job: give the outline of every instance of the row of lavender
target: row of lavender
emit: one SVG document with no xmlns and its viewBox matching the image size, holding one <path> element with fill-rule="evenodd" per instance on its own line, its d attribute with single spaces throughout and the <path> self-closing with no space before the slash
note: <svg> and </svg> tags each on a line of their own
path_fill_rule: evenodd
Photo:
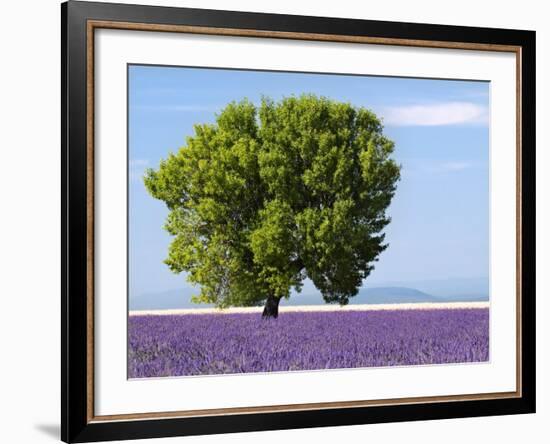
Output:
<svg viewBox="0 0 550 444">
<path fill-rule="evenodd" d="M 489 309 L 446 309 L 436 310 L 349 311 L 282 313 L 277 320 L 264 320 L 257 314 L 204 314 L 161 316 L 131 316 L 129 320 L 129 343 L 128 372 L 130 378 L 238 373 L 347 368 L 475 362 L 487 361 L 489 357 Z"/>
</svg>

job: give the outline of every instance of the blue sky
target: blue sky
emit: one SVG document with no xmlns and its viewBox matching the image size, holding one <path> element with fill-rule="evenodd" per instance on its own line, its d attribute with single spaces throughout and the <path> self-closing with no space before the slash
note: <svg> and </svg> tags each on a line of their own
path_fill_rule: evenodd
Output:
<svg viewBox="0 0 550 444">
<path fill-rule="evenodd" d="M 162 228 L 167 211 L 163 203 L 152 198 L 145 190 L 142 179 L 145 168 L 158 166 L 160 160 L 184 145 L 186 136 L 191 135 L 194 123 L 214 122 L 216 112 L 229 102 L 246 97 L 257 104 L 263 94 L 278 99 L 285 96 L 312 93 L 371 109 L 383 118 L 386 135 L 396 142 L 395 158 L 402 166 L 402 179 L 389 211 L 392 221 L 386 230 L 389 247 L 382 255 L 367 283 L 374 286 L 394 282 L 412 283 L 430 280 L 488 277 L 489 271 L 489 83 L 481 82 L 250 71 L 131 65 L 129 72 L 129 298 L 189 286 L 184 276 L 171 273 L 163 262 L 171 238 Z"/>
</svg>

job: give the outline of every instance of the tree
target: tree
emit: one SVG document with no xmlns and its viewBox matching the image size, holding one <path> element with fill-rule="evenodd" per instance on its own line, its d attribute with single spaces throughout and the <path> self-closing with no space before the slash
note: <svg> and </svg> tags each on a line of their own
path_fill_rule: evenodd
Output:
<svg viewBox="0 0 550 444">
<path fill-rule="evenodd" d="M 173 237 L 166 263 L 174 273 L 187 272 L 188 281 L 200 285 L 200 294 L 192 299 L 196 302 L 213 303 L 220 307 L 258 305 L 265 302 L 263 317 L 277 317 L 279 300 L 289 297 L 292 288 L 299 292 L 307 276 L 321 292 L 326 303 L 346 304 L 373 269 L 373 264 L 385 247 L 383 229 L 391 220 L 385 215 L 400 176 L 400 168 L 391 157 L 395 144 L 383 135 L 381 122 L 372 111 L 313 95 L 285 98 L 278 102 L 265 97 L 258 107 L 247 100 L 229 103 L 217 116 L 215 124 L 197 124 L 184 147 L 161 162 L 158 170 L 148 169 L 144 179 L 146 187 L 152 196 L 165 202 L 169 210 L 165 228 Z"/>
</svg>

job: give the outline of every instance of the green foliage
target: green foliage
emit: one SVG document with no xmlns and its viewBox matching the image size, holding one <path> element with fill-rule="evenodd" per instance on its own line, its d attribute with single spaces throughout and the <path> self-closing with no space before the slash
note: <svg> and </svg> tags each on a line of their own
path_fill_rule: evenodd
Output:
<svg viewBox="0 0 550 444">
<path fill-rule="evenodd" d="M 390 158 L 395 144 L 383 135 L 381 122 L 371 111 L 312 95 L 284 98 L 278 103 L 264 97 L 259 108 L 246 100 L 225 106 L 213 125 L 195 125 L 194 134 L 180 150 L 161 162 L 158 170 L 148 169 L 144 181 L 151 195 L 165 202 L 170 211 L 165 227 L 173 237 L 166 262 L 173 272 L 188 272 L 188 281 L 201 285 L 201 293 L 195 300 L 225 306 L 258 305 L 270 296 L 278 299 L 289 296 L 291 288 L 300 290 L 302 281 L 308 276 L 321 292 L 326 302 L 347 303 L 373 268 L 373 264 L 385 247 L 383 229 L 390 221 L 385 213 L 395 192 L 401 168 Z"/>
</svg>

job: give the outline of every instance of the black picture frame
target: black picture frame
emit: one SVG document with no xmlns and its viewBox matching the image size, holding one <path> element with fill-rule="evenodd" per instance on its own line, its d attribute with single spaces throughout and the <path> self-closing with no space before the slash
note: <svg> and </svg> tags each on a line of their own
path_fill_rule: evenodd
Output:
<svg viewBox="0 0 550 444">
<path fill-rule="evenodd" d="M 529 31 L 375 21 L 163 7 L 69 1 L 61 5 L 62 102 L 62 174 L 61 178 L 62 204 L 61 347 L 62 351 L 61 398 L 61 439 L 66 442 L 83 442 L 315 427 L 530 413 L 535 412 L 535 74 L 535 31 Z M 520 161 L 521 255 L 519 259 L 521 278 L 519 290 L 522 294 L 520 311 L 521 395 L 509 398 L 442 401 L 284 411 L 239 413 L 226 415 L 97 421 L 90 417 L 89 375 L 93 370 L 88 359 L 88 347 L 93 328 L 87 297 L 89 289 L 89 201 L 88 163 L 87 150 L 90 135 L 88 131 L 87 79 L 90 74 L 87 63 L 87 25 L 90 20 L 169 25 L 176 25 L 276 32 L 441 42 L 457 42 L 488 45 L 512 45 L 520 48 L 521 58 L 521 156 Z"/>
</svg>

